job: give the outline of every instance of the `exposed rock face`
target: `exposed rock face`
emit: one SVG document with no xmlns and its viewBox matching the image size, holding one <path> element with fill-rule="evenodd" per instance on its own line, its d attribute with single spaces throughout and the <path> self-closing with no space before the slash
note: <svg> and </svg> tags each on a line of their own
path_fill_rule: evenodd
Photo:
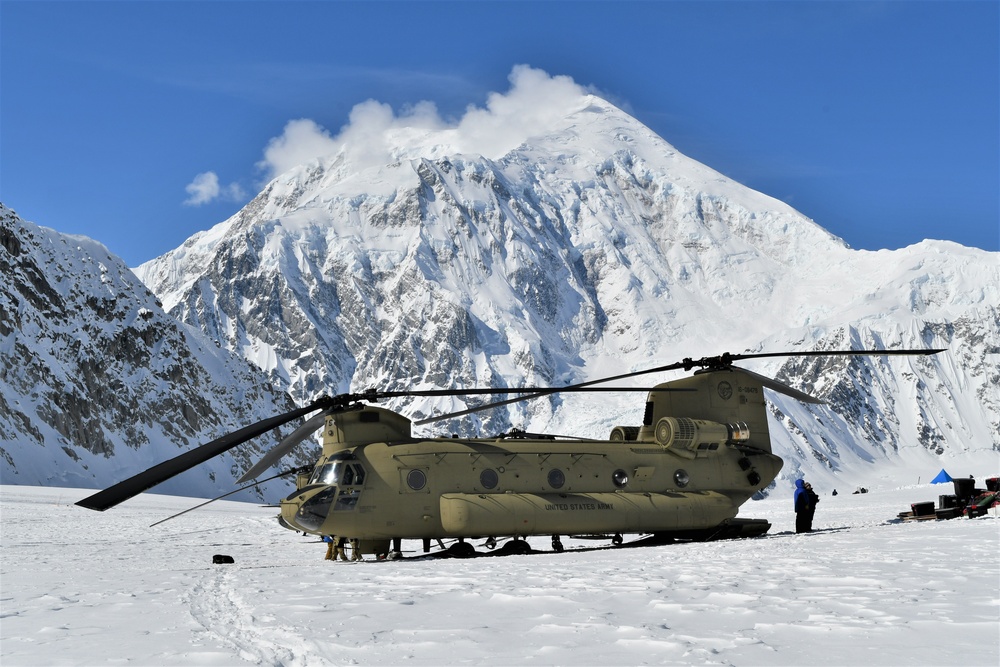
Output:
<svg viewBox="0 0 1000 667">
<path fill-rule="evenodd" d="M 946 346 L 948 352 L 933 358 L 801 358 L 755 366 L 828 401 L 824 406 L 804 406 L 783 396 L 772 396 L 777 448 L 789 461 L 785 475 L 835 470 L 906 454 L 911 448 L 934 454 L 971 448 L 1000 449 L 996 427 L 1000 391 L 991 352 L 999 348 L 997 311 L 1000 265 L 995 254 L 932 240 L 899 251 L 857 252 L 794 210 L 685 157 L 628 115 L 596 97 L 583 96 L 561 118 L 500 158 L 398 147 L 393 163 L 355 170 L 343 154 L 291 170 L 276 179 L 239 214 L 137 270 L 171 313 L 256 363 L 301 402 L 322 393 L 364 388 L 499 386 L 564 384 L 724 351 Z M 442 426 L 454 432 L 499 431 L 513 425 L 602 438 L 613 424 L 641 420 L 641 397 L 560 396 L 487 412 Z M 394 402 L 413 418 L 463 408 L 464 402 Z"/>
<path fill-rule="evenodd" d="M 119 259 L 91 239 L 64 235 L 21 220 L 14 212 L 0 204 L 0 271 L 5 285 L 0 295 L 0 471 L 3 483 L 58 484 L 87 487 L 107 486 L 154 463 L 247 424 L 295 407 L 282 390 L 272 388 L 258 370 L 165 313 L 154 296 Z M 235 450 L 229 455 L 164 485 L 160 490 L 207 494 L 233 489 L 232 482 L 278 435 L 272 434 Z M 272 492 L 288 486 L 281 481 L 270 484 Z"/>
<path fill-rule="evenodd" d="M 908 457 L 932 467 L 945 454 L 1000 451 L 1000 391 L 996 353 L 1000 348 L 1000 260 L 996 254 L 933 240 L 895 251 L 856 251 L 783 203 L 753 191 L 686 157 L 622 111 L 594 96 L 582 96 L 504 155 L 486 156 L 401 142 L 385 165 L 352 165 L 350 151 L 294 168 L 275 179 L 237 215 L 135 270 L 172 315 L 257 367 L 301 404 L 322 394 L 367 389 L 561 385 L 723 352 L 902 347 L 947 347 L 938 357 L 794 358 L 746 364 L 828 401 L 812 407 L 771 392 L 774 447 L 787 460 L 782 476 L 844 474 Z M 108 314 L 120 328 L 98 327 L 99 351 L 113 344 L 160 374 L 186 386 L 207 380 L 174 350 L 162 361 L 152 332 L 169 329 L 161 312 L 140 287 L 139 307 L 120 307 L 120 265 L 98 259 L 107 253 L 94 243 L 58 267 L 57 273 L 105 275 L 110 283 L 95 283 L 72 308 Z M 426 428 L 420 434 L 499 432 L 511 427 L 604 438 L 615 424 L 641 423 L 644 397 L 565 394 L 486 412 Z M 60 430 L 78 432 L 82 451 L 99 453 L 150 432 L 146 423 L 111 439 L 96 420 L 57 408 L 41 423 L 36 404 L 21 397 L 10 427 L 47 442 Z M 197 401 L 215 392 L 197 391 L 160 408 L 173 416 L 158 427 L 172 440 L 190 439 L 216 410 Z M 483 403 L 485 399 L 386 401 L 414 419 Z M 101 354 L 84 372 L 117 378 L 119 394 L 145 396 L 139 367 L 101 368 Z M 66 290 L 44 286 L 43 271 L 24 267 L 22 282 L 33 287 L 17 301 L 40 309 Z M 225 380 L 223 387 L 258 387 L 250 374 Z M 24 323 L 0 329 L 5 351 Z M 25 240 L 8 233 L 1 239 L 8 255 Z M 148 323 L 137 313 L 140 306 L 154 314 Z M 6 306 L 21 319 L 24 306 Z M 677 376 L 641 379 L 644 385 Z M 40 346 L 41 334 L 23 345 Z M 32 395 L 22 383 L 17 396 Z"/>
<path fill-rule="evenodd" d="M 836 472 L 856 467 L 856 463 L 902 460 L 928 461 L 929 469 L 935 457 L 961 461 L 964 454 L 1000 451 L 1000 369 L 995 360 L 1000 347 L 1000 309 L 983 305 L 950 322 L 916 319 L 905 325 L 898 321 L 866 318 L 854 326 L 819 330 L 811 349 L 852 349 L 905 346 L 947 348 L 941 355 L 902 358 L 882 357 L 856 357 L 790 358 L 774 370 L 776 378 L 825 400 L 825 406 L 806 405 L 775 396 L 772 412 L 797 450 L 788 475 L 813 474 L 818 470 Z"/>
</svg>

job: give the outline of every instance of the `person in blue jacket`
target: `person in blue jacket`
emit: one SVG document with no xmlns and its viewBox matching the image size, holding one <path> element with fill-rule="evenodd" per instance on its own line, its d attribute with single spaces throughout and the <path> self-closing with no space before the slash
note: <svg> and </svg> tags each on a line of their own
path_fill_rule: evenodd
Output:
<svg viewBox="0 0 1000 667">
<path fill-rule="evenodd" d="M 796 533 L 811 532 L 811 520 L 814 509 L 810 495 L 803 479 L 797 479 L 795 483 L 796 489 L 794 493 L 794 507 L 796 518 Z"/>
</svg>

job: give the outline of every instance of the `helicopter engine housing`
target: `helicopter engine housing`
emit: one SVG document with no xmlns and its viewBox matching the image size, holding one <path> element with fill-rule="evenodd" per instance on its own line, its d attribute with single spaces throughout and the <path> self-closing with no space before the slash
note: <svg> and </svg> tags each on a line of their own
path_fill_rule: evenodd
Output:
<svg viewBox="0 0 1000 667">
<path fill-rule="evenodd" d="M 609 440 L 615 442 L 620 442 L 633 441 L 637 440 L 641 427 L 631 426 L 616 426 L 612 429 Z"/>
<path fill-rule="evenodd" d="M 681 417 L 662 417 L 657 423 L 654 432 L 655 441 L 661 446 L 687 458 L 717 454 L 725 444 L 736 444 L 748 441 L 750 437 L 749 427 L 745 424 L 723 424 L 706 420 Z"/>
</svg>

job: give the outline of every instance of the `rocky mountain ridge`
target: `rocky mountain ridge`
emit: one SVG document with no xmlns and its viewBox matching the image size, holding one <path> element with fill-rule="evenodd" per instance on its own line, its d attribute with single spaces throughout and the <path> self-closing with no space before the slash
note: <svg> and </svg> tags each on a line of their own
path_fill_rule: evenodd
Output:
<svg viewBox="0 0 1000 667">
<path fill-rule="evenodd" d="M 103 245 L 85 237 L 65 235 L 22 220 L 15 212 L 0 204 L 0 270 L 5 286 L 0 295 L 0 480 L 5 484 L 34 484 L 90 487 L 107 486 L 182 451 L 252 422 L 295 407 L 286 393 L 271 386 L 254 366 L 209 342 L 201 334 L 166 314 L 153 294 Z M 274 432 L 161 486 L 159 491 L 211 496 L 231 485 L 280 435 Z M 279 479 L 244 495 L 249 498 L 272 497 L 290 485 Z"/>
</svg>

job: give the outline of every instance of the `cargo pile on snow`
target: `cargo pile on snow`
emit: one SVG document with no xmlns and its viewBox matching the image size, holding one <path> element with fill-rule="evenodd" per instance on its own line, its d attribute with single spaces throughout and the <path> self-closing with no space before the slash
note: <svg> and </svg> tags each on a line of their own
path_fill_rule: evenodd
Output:
<svg viewBox="0 0 1000 667">
<path fill-rule="evenodd" d="M 954 486 L 954 495 L 940 495 L 936 507 L 933 501 L 919 502 L 911 504 L 911 511 L 898 513 L 898 518 L 904 521 L 943 520 L 961 517 L 974 518 L 985 515 L 992 510 L 994 514 L 1000 513 L 1000 478 L 994 477 L 986 479 L 986 488 L 976 488 L 975 478 L 951 478 L 943 469 L 932 483 L 942 483 L 950 479 Z"/>
</svg>

